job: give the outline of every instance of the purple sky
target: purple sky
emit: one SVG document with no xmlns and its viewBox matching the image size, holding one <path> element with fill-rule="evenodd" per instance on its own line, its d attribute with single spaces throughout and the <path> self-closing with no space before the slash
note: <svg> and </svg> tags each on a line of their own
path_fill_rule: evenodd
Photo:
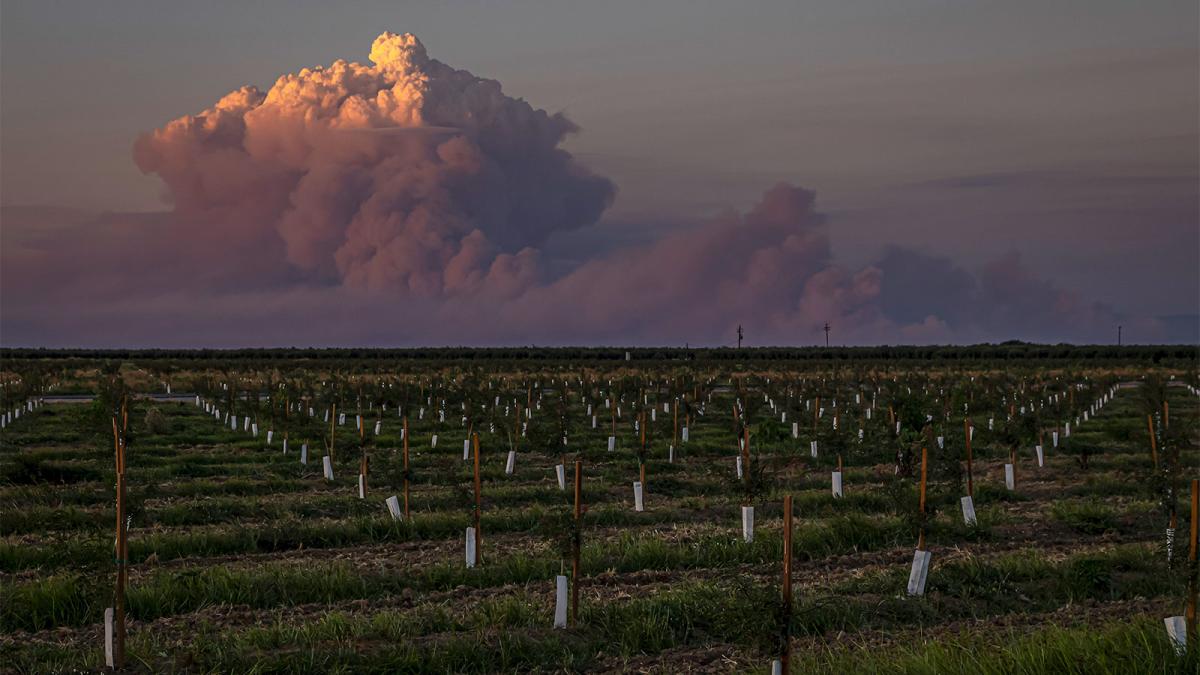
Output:
<svg viewBox="0 0 1200 675">
<path fill-rule="evenodd" d="M 121 4 L 6 2 L 0 10 L 0 340 L 4 346 L 240 346 L 295 345 L 728 344 L 741 323 L 751 344 L 817 344 L 826 320 L 841 344 L 951 343 L 1007 340 L 1113 342 L 1119 324 L 1128 343 L 1200 341 L 1200 21 L 1195 2 L 817 3 L 708 4 L 678 1 L 653 4 L 453 3 L 432 7 L 361 3 L 333 12 L 324 3 Z"/>
</svg>

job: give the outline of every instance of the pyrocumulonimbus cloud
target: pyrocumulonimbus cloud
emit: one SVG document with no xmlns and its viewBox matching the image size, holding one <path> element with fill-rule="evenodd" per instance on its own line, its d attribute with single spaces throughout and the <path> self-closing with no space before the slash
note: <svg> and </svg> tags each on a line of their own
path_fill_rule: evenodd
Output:
<svg viewBox="0 0 1200 675">
<path fill-rule="evenodd" d="M 537 249 L 552 232 L 593 224 L 614 197 L 614 185 L 579 165 L 558 145 L 577 128 L 561 114 L 550 114 L 504 94 L 499 84 L 429 58 L 423 45 L 413 35 L 384 33 L 371 45 L 370 65 L 341 61 L 281 77 L 265 94 L 252 86 L 233 91 L 203 113 L 182 117 L 137 140 L 133 156 L 141 170 L 158 174 L 168 186 L 177 211 L 199 213 L 240 228 L 259 228 L 281 240 L 288 263 L 312 277 L 356 288 L 428 296 L 473 293 L 490 286 L 515 291 L 537 281 Z"/>
<path fill-rule="evenodd" d="M 30 280 L 22 293 L 5 283 L 8 331 L 41 343 L 211 345 L 280 344 L 723 344 L 741 324 L 758 344 L 815 344 L 826 321 L 835 325 L 840 343 L 968 342 L 1016 337 L 1087 341 L 1110 328 L 1114 313 L 1036 277 L 1014 255 L 1000 258 L 975 274 L 943 258 L 892 247 L 876 264 L 851 270 L 833 260 L 827 226 L 810 191 L 786 184 L 772 186 L 746 214 L 725 213 L 642 246 L 613 250 L 551 280 L 542 271 L 542 248 L 550 235 L 595 224 L 615 197 L 615 185 L 578 163 L 560 144 L 578 129 L 571 121 L 504 94 L 500 84 L 433 60 L 413 35 L 384 33 L 370 47 L 370 65 L 341 61 L 283 76 L 265 93 L 250 85 L 230 93 L 202 113 L 183 116 L 137 139 L 133 155 L 138 167 L 163 179 L 174 209 L 167 215 L 143 217 L 140 225 L 112 222 L 67 241 L 6 252 L 7 275 Z M 67 273 L 73 259 L 87 257 L 91 278 Z M 131 228 L 142 234 L 135 245 L 114 235 Z M 131 328 L 143 328 L 152 337 L 130 340 Z M 129 264 L 131 248 L 148 264 Z M 89 338 L 69 339 L 84 324 Z M 237 335 L 222 334 L 233 319 Z"/>
</svg>

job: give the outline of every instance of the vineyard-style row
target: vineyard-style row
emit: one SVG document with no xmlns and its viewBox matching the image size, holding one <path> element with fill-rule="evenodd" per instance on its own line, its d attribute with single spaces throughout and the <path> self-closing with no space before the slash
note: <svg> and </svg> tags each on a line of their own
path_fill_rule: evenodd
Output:
<svg viewBox="0 0 1200 675">
<path fill-rule="evenodd" d="M 332 371 L 313 364 L 92 362 L 15 359 L 5 366 L 0 418 L 0 671 L 45 672 L 108 668 L 161 672 L 489 672 L 499 670 L 847 672 L 1158 672 L 1195 669 L 1200 390 L 1194 368 L 1147 364 L 997 367 L 989 362 L 752 363 L 639 361 L 445 363 L 434 359 Z"/>
</svg>

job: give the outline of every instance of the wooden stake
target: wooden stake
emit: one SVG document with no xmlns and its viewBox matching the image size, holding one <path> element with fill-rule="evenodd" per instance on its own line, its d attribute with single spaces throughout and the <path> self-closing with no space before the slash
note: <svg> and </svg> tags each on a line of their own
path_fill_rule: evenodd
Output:
<svg viewBox="0 0 1200 675">
<path fill-rule="evenodd" d="M 117 417 L 115 415 L 112 420 L 112 426 L 114 442 L 114 458 L 116 470 L 119 474 L 120 470 L 121 453 L 120 450 L 120 439 L 117 421 Z"/>
<path fill-rule="evenodd" d="M 407 416 L 403 417 L 403 468 L 404 472 L 403 485 L 404 511 L 404 516 L 406 521 L 410 518 L 409 503 L 409 443 L 408 420 Z"/>
<path fill-rule="evenodd" d="M 367 484 L 369 465 L 368 453 L 365 444 L 365 432 L 366 420 L 361 416 L 361 407 L 358 415 L 359 423 L 360 446 L 362 453 L 360 460 L 360 474 L 362 478 L 362 497 L 365 499 L 367 492 Z"/>
<path fill-rule="evenodd" d="M 1152 459 L 1155 470 L 1158 470 L 1159 465 L 1156 436 L 1152 416 L 1151 414 L 1147 414 L 1147 421 L 1152 455 Z"/>
<path fill-rule="evenodd" d="M 644 410 L 639 414 L 640 420 L 639 426 L 640 434 L 640 438 L 641 454 L 639 458 L 639 480 L 643 486 L 643 491 L 647 491 L 646 482 L 646 469 L 645 465 L 646 449 L 647 423 L 648 418 Z"/>
<path fill-rule="evenodd" d="M 286 444 L 288 439 L 289 419 L 290 398 L 285 397 L 283 409 L 283 426 L 282 435 L 286 448 Z"/>
<path fill-rule="evenodd" d="M 971 435 L 971 425 L 968 418 L 964 423 L 966 439 L 967 478 L 968 496 L 973 497 L 973 476 L 972 467 L 973 461 Z"/>
<path fill-rule="evenodd" d="M 783 546 L 783 613 L 784 629 L 781 659 L 783 673 L 789 673 L 791 647 L 790 642 L 790 627 L 792 603 L 792 535 L 793 502 L 792 495 L 785 495 L 784 500 Z"/>
<path fill-rule="evenodd" d="M 480 525 L 481 503 L 480 458 L 479 441 L 478 434 L 473 435 L 474 447 L 474 492 L 475 502 L 474 517 L 475 539 L 475 558 L 474 563 L 476 567 L 481 563 L 481 529 Z"/>
<path fill-rule="evenodd" d="M 1197 626 L 1197 572 L 1198 538 L 1200 523 L 1200 479 L 1193 479 L 1191 483 L 1191 512 L 1189 558 L 1191 568 L 1189 572 L 1189 591 L 1188 604 L 1186 612 L 1186 624 L 1189 635 L 1188 644 L 1195 647 L 1197 639 L 1200 639 L 1200 626 Z"/>
<path fill-rule="evenodd" d="M 334 461 L 334 448 L 335 434 L 337 419 L 337 406 L 335 402 L 332 406 L 332 410 L 330 418 L 330 437 L 328 453 L 329 454 L 331 465 Z"/>
<path fill-rule="evenodd" d="M 921 471 L 919 499 L 920 525 L 919 533 L 918 550 L 924 550 L 925 540 L 926 485 L 927 481 L 927 448 L 923 447 L 922 450 Z"/>
<path fill-rule="evenodd" d="M 673 445 L 678 446 L 679 443 L 678 407 L 679 403 L 677 399 L 676 399 L 673 404 Z"/>
<path fill-rule="evenodd" d="M 125 478 L 123 472 L 117 474 L 116 492 L 117 498 L 117 542 L 116 546 L 117 566 L 116 598 L 115 603 L 114 666 L 118 670 L 124 667 L 125 659 L 126 626 L 125 613 L 125 590 L 127 579 L 126 557 L 128 548 L 124 521 L 126 516 L 125 509 Z"/>
<path fill-rule="evenodd" d="M 128 416 L 126 403 L 122 402 L 122 424 L 119 432 L 115 417 L 113 423 L 115 444 L 116 502 L 116 535 L 115 554 L 117 569 L 114 608 L 114 638 L 113 661 L 114 669 L 123 669 L 125 662 L 126 626 L 125 613 L 125 590 L 127 579 L 127 535 L 126 528 L 125 451 L 126 447 L 125 434 L 127 430 Z"/>
<path fill-rule="evenodd" d="M 580 566 L 580 543 L 578 536 L 572 543 L 572 574 L 571 607 L 570 617 L 571 625 L 575 625 L 577 621 L 579 598 Z M 574 516 L 576 531 L 578 532 L 580 527 L 582 510 L 581 485 L 582 481 L 582 460 L 576 460 L 575 465 L 574 490 Z"/>
</svg>

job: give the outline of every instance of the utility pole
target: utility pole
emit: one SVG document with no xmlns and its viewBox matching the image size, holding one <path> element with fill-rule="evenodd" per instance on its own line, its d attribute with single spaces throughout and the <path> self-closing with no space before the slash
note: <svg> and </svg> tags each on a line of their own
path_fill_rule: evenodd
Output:
<svg viewBox="0 0 1200 675">
<path fill-rule="evenodd" d="M 823 329 L 825 333 L 825 342 L 827 349 L 829 346 L 829 340 L 830 326 L 828 322 L 825 322 Z"/>
<path fill-rule="evenodd" d="M 737 331 L 738 342 L 738 346 L 739 350 L 742 346 L 743 334 L 742 326 L 739 324 Z"/>
<path fill-rule="evenodd" d="M 1118 327 L 1118 340 L 1117 345 L 1121 347 L 1122 341 L 1122 327 L 1120 324 Z"/>
</svg>

